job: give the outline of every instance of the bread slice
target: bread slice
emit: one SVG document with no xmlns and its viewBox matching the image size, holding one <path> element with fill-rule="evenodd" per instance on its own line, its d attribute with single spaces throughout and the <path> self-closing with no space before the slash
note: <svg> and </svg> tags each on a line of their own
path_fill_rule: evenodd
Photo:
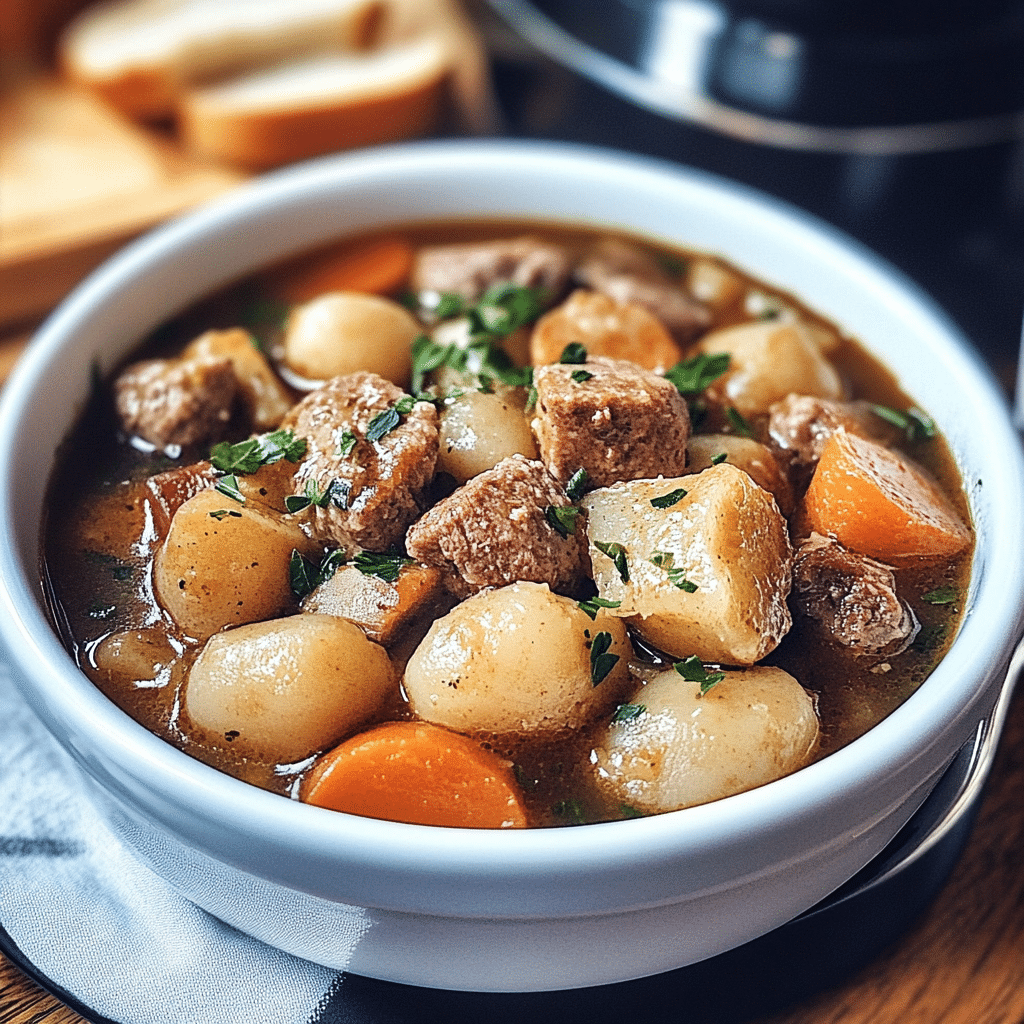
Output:
<svg viewBox="0 0 1024 1024">
<path fill-rule="evenodd" d="M 442 110 L 453 55 L 444 35 L 432 34 L 364 53 L 317 54 L 185 92 L 178 110 L 178 129 L 187 148 L 197 155 L 253 169 L 262 169 L 336 150 L 415 137 L 435 129 Z"/>
<path fill-rule="evenodd" d="M 192 85 L 314 50 L 356 50 L 370 43 L 383 12 L 383 0 L 145 0 L 111 0 L 91 6 L 70 23 L 60 39 L 59 56 L 65 76 L 97 91 L 118 109 L 139 120 L 170 117 L 182 90 Z"/>
</svg>

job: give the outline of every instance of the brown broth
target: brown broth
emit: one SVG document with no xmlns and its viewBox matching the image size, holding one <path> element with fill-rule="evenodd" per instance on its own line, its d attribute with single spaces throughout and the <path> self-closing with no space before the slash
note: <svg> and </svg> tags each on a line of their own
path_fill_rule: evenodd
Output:
<svg viewBox="0 0 1024 1024">
<path fill-rule="evenodd" d="M 58 630 L 80 667 L 111 700 L 147 728 L 202 761 L 268 790 L 293 796 L 313 757 L 290 767 L 238 756 L 227 742 L 206 743 L 189 724 L 181 708 L 181 690 L 199 647 L 183 638 L 154 599 L 152 585 L 153 524 L 147 521 L 144 481 L 151 474 L 206 457 L 208 449 L 185 451 L 177 461 L 140 451 L 119 434 L 106 392 L 101 389 L 62 452 L 60 467 L 51 484 L 42 565 Z M 923 627 L 914 645 L 888 663 L 854 657 L 821 639 L 811 622 L 797 617 L 791 632 L 765 662 L 785 668 L 815 695 L 823 734 L 818 756 L 824 756 L 851 741 L 899 706 L 927 676 L 953 639 L 962 605 L 933 605 L 922 596 L 946 584 L 965 594 L 970 551 L 948 564 L 899 568 L 897 575 L 900 596 L 911 605 Z M 621 808 L 603 805 L 586 780 L 589 729 L 554 741 L 479 737 L 513 762 L 535 826 L 556 825 L 620 817 Z M 173 352 L 206 329 L 247 326 L 270 351 L 279 339 L 279 311 L 267 300 L 266 275 L 241 282 L 200 302 L 155 332 L 142 350 L 146 356 Z M 560 225 L 469 223 L 416 225 L 402 232 L 416 244 L 481 239 L 531 231 L 579 251 L 595 234 Z M 911 404 L 885 368 L 848 337 L 832 357 L 855 397 L 901 408 Z M 97 653 L 106 637 L 133 629 L 173 647 L 176 654 L 149 676 L 99 665 Z M 943 440 L 911 445 L 908 452 L 938 479 L 966 522 L 967 506 L 953 461 Z M 746 285 L 797 309 L 802 317 L 827 327 L 832 325 L 792 297 L 740 273 Z M 750 319 L 738 301 L 719 313 L 713 329 Z M 399 694 L 382 720 L 411 717 Z M 693 260 L 695 253 L 662 248 L 672 259 Z"/>
</svg>

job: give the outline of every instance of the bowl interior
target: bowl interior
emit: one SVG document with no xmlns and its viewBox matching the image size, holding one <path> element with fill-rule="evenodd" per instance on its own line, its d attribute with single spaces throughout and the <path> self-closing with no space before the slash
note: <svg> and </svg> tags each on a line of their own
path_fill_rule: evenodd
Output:
<svg viewBox="0 0 1024 1024">
<path fill-rule="evenodd" d="M 330 158 L 269 176 L 130 245 L 79 288 L 44 326 L 6 388 L 0 413 L 0 565 L 3 639 L 20 665 L 29 698 L 55 734 L 102 784 L 127 803 L 140 802 L 168 829 L 181 827 L 184 806 L 193 818 L 195 843 L 238 865 L 250 865 L 254 833 L 284 883 L 313 888 L 312 875 L 346 857 L 384 873 L 446 881 L 447 897 L 472 912 L 474 880 L 511 874 L 540 893 L 524 912 L 534 912 L 581 872 L 612 872 L 629 846 L 635 877 L 650 867 L 652 882 L 637 885 L 631 898 L 638 904 L 665 899 L 669 866 L 687 857 L 700 884 L 721 884 L 723 854 L 733 877 L 756 875 L 777 834 L 781 851 L 836 844 L 909 792 L 953 755 L 989 707 L 1021 626 L 1024 603 L 1024 534 L 1013 522 L 1024 490 L 1019 450 L 1002 395 L 978 357 L 939 310 L 898 272 L 838 232 L 755 192 L 697 172 L 588 148 L 501 142 L 417 144 Z M 155 326 L 205 293 L 286 255 L 362 228 L 447 218 L 528 218 L 622 228 L 721 255 L 753 274 L 795 294 L 853 335 L 892 369 L 906 391 L 933 416 L 948 440 L 963 478 L 978 536 L 968 611 L 953 649 L 919 691 L 879 726 L 832 756 L 764 788 L 682 812 L 579 829 L 453 835 L 444 829 L 352 818 L 291 803 L 221 775 L 158 740 L 118 711 L 76 669 L 51 630 L 38 581 L 39 523 L 54 453 L 86 398 L 95 367 L 104 373 Z M 579 904 L 582 913 L 606 909 L 618 897 L 595 895 Z M 836 794 L 842 793 L 850 814 L 836 814 Z M 835 826 L 828 836 L 820 834 L 824 814 Z M 306 866 L 287 867 L 298 849 Z"/>
</svg>

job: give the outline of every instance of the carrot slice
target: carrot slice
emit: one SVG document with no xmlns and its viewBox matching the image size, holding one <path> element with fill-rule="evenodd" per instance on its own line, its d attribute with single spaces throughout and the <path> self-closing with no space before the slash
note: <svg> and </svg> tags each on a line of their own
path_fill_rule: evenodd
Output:
<svg viewBox="0 0 1024 1024">
<path fill-rule="evenodd" d="M 523 799 L 507 762 L 469 738 L 437 726 L 416 722 L 390 722 L 357 735 L 321 757 L 303 784 L 301 797 L 306 803 L 354 814 L 418 824 L 457 827 L 494 828 L 526 827 L 527 822 Z"/>
<path fill-rule="evenodd" d="M 267 283 L 275 297 L 288 304 L 300 304 L 330 291 L 354 291 L 386 295 L 394 292 L 405 283 L 412 269 L 414 251 L 409 241 L 401 236 L 381 236 L 354 246 L 347 244 L 305 255 L 282 266 L 268 275 Z"/>
<path fill-rule="evenodd" d="M 971 542 L 971 532 L 936 484 L 911 460 L 872 441 L 839 430 L 826 442 L 803 502 L 810 527 L 824 535 L 830 535 L 851 550 L 883 560 L 950 557 L 964 550 Z"/>
</svg>

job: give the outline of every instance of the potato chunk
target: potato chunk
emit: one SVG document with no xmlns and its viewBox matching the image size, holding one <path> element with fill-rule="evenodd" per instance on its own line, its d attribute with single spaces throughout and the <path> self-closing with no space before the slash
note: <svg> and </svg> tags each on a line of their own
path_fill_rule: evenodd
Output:
<svg viewBox="0 0 1024 1024">
<path fill-rule="evenodd" d="M 239 503 L 210 487 L 187 499 L 174 514 L 166 540 L 158 551 L 154 562 L 154 585 L 157 598 L 185 634 L 201 640 L 226 627 L 261 621 L 294 609 L 295 601 L 289 583 L 289 561 L 293 549 L 310 550 L 310 542 L 297 526 L 282 521 L 266 510 Z"/>
<path fill-rule="evenodd" d="M 800 320 L 747 323 L 710 332 L 700 341 L 699 350 L 707 354 L 729 353 L 730 367 L 726 374 L 709 389 L 709 396 L 735 408 L 744 418 L 768 413 L 771 406 L 793 393 L 835 399 L 842 397 L 842 386 L 838 373 L 823 353 L 817 332 Z"/>
<path fill-rule="evenodd" d="M 239 627 L 211 637 L 193 666 L 185 690 L 185 708 L 192 724 L 209 731 L 218 742 L 228 742 L 239 753 L 278 763 L 292 763 L 334 744 L 370 720 L 397 685 L 397 676 L 384 649 L 368 639 L 358 627 L 343 619 L 325 615 L 304 614 Z"/>
<path fill-rule="evenodd" d="M 820 731 L 812 698 L 789 673 L 775 667 L 759 666 L 751 669 L 725 672 L 724 677 L 701 696 L 699 684 L 686 681 L 672 669 L 658 674 L 630 698 L 634 716 L 621 716 L 598 735 L 590 758 L 598 786 L 615 801 L 645 813 L 658 813 L 704 803 L 760 786 L 790 773 L 808 763 Z"/>
<path fill-rule="evenodd" d="M 551 592 L 546 584 L 518 583 L 472 596 L 435 623 L 408 663 L 404 687 L 414 712 L 424 720 L 461 732 L 512 733 L 526 730 L 551 733 L 576 728 L 613 708 L 629 682 L 627 663 L 633 652 L 623 622 L 600 611 L 594 621 L 571 600 Z M 605 662 L 593 650 L 594 640 L 603 632 L 610 639 Z"/>
<path fill-rule="evenodd" d="M 694 476 L 626 482 L 592 492 L 581 502 L 589 515 L 587 528 L 595 580 L 602 598 L 622 602 L 612 613 L 625 617 L 648 641 L 677 658 L 695 654 L 704 661 L 734 665 L 752 665 L 776 647 L 792 624 L 786 601 L 791 585 L 792 554 L 786 524 L 771 495 L 738 468 L 723 462 Z M 664 503 L 679 490 L 686 492 L 667 507 L 658 508 L 651 500 Z M 612 544 L 622 546 L 617 564 Z M 621 579 L 624 567 L 629 581 Z"/>
<path fill-rule="evenodd" d="M 399 386 L 407 385 L 411 374 L 411 342 L 421 331 L 419 323 L 406 309 L 390 299 L 357 292 L 329 292 L 293 310 L 286 326 L 284 342 L 284 363 L 302 377 L 313 380 L 323 380 L 361 370 L 375 373 Z"/>
<path fill-rule="evenodd" d="M 495 466 L 505 458 L 519 453 L 532 460 L 537 458 L 537 448 L 521 401 L 514 392 L 486 393 L 476 390 L 470 390 L 445 402 L 440 414 L 440 438 L 437 471 L 449 473 L 460 484 Z"/>
</svg>

